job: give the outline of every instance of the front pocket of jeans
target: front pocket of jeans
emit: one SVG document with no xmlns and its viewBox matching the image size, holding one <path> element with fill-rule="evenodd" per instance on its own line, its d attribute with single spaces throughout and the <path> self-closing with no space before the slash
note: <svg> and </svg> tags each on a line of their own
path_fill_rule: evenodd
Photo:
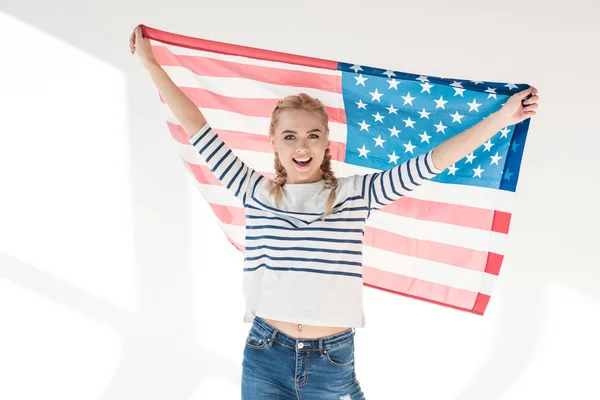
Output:
<svg viewBox="0 0 600 400">
<path fill-rule="evenodd" d="M 246 342 L 246 346 L 251 348 L 258 349 L 262 349 L 264 348 L 266 344 L 266 340 L 257 332 L 253 329 L 251 329 L 247 337 Z"/>
<path fill-rule="evenodd" d="M 354 359 L 354 346 L 352 341 L 348 342 L 348 343 L 338 347 L 328 349 L 325 355 L 328 362 L 332 365 L 339 367 L 345 367 L 353 363 Z"/>
</svg>

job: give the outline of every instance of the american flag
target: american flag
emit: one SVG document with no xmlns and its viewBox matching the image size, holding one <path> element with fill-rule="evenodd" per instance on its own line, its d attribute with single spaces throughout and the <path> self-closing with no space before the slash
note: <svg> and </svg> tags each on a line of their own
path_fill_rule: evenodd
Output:
<svg viewBox="0 0 600 400">
<path fill-rule="evenodd" d="M 270 114 L 278 101 L 288 95 L 306 92 L 326 104 L 330 120 L 330 146 L 334 173 L 339 177 L 385 170 L 428 151 L 445 140 L 467 129 L 500 108 L 508 97 L 530 85 L 437 77 L 307 57 L 200 39 L 142 26 L 144 36 L 150 39 L 154 56 L 171 78 L 201 110 L 213 128 L 239 158 L 266 177 L 274 177 L 273 156 L 268 137 Z M 369 216 L 364 236 L 363 282 L 366 286 L 480 315 L 484 314 L 501 268 L 511 217 L 512 202 L 516 190 L 530 118 L 521 123 L 503 128 L 476 150 L 444 171 L 431 182 Z M 224 188 L 189 142 L 188 136 L 160 97 L 166 113 L 168 128 L 196 185 L 215 213 L 226 236 L 238 250 L 244 252 L 245 216 L 242 204 Z"/>
</svg>

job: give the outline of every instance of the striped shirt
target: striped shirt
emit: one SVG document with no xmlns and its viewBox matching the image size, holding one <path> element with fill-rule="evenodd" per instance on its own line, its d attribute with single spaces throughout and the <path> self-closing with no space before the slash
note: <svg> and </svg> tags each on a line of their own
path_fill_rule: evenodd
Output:
<svg viewBox="0 0 600 400">
<path fill-rule="evenodd" d="M 189 141 L 203 158 L 214 175 L 243 204 L 246 218 L 243 288 L 246 305 L 243 322 L 252 322 L 254 316 L 308 325 L 347 327 L 363 327 L 365 323 L 363 307 L 362 250 L 365 224 L 371 213 L 398 199 L 441 172 L 432 165 L 431 151 L 387 170 L 364 175 L 353 175 L 339 178 L 333 213 L 321 220 L 331 189 L 325 188 L 323 179 L 315 183 L 285 184 L 282 188 L 282 198 L 278 207 L 275 203 L 275 197 L 269 194 L 273 181 L 254 170 L 237 157 L 207 123 Z"/>
</svg>

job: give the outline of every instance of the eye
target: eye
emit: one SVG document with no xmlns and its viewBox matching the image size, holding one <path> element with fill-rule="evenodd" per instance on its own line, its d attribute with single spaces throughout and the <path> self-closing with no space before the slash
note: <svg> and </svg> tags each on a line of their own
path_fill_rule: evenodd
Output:
<svg viewBox="0 0 600 400">
<path fill-rule="evenodd" d="M 294 138 L 294 135 L 288 135 L 283 138 L 286 140 L 292 140 L 287 138 Z M 310 137 L 319 138 L 319 135 L 317 134 L 310 134 L 309 137 L 310 139 Z"/>
</svg>

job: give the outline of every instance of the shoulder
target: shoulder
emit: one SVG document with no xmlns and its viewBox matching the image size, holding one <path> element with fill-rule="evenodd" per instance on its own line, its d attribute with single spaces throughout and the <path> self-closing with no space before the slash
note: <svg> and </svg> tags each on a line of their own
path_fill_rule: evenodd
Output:
<svg viewBox="0 0 600 400">
<path fill-rule="evenodd" d="M 275 185 L 275 181 L 272 179 L 268 177 L 261 174 L 258 174 L 257 178 L 256 176 L 256 181 L 251 190 L 255 193 L 261 193 L 265 192 L 268 193 Z"/>
<path fill-rule="evenodd" d="M 349 197 L 353 196 L 360 195 L 361 189 L 363 185 L 364 176 L 359 175 L 351 175 L 342 177 L 338 177 L 338 192 L 342 195 Z"/>
</svg>

